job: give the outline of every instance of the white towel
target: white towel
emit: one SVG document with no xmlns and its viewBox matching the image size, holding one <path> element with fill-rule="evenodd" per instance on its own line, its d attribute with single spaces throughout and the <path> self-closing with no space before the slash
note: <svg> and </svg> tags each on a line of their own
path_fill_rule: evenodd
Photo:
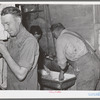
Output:
<svg viewBox="0 0 100 100">
<path fill-rule="evenodd" d="M 7 88 L 7 64 L 3 58 L 0 58 L 0 88 L 4 90 L 5 89 Z M 1 22 L 1 15 L 0 18 L 0 41 L 5 40 L 9 37 L 9 34 L 5 31 L 4 30 L 3 24 L 2 26 Z M 5 7 L 2 5 L 0 5 L 0 13 L 2 9 L 3 8 Z"/>
<path fill-rule="evenodd" d="M 4 90 L 5 89 L 7 88 L 7 64 L 3 58 L 0 58 L 0 88 Z M 9 38 L 9 34 L 5 31 L 4 32 L 4 28 L 2 24 L 1 23 L 1 14 L 0 16 L 0 41 L 4 40 L 8 40 L 6 39 Z M 9 6 L 15 6 L 15 4 L 0 4 L 0 14 L 1 12 L 1 10 L 6 7 Z"/>
<path fill-rule="evenodd" d="M 0 88 L 4 90 L 5 89 L 7 88 L 7 65 L 4 59 L 2 58 L 0 58 Z M 9 34 L 3 30 L 3 27 L 0 22 L 0 41 L 5 40 L 9 37 Z M 4 45 L 5 45 L 5 44 L 4 43 Z"/>
<path fill-rule="evenodd" d="M 6 89 L 7 87 L 7 64 L 3 58 L 1 56 L 0 61 L 0 88 L 2 89 Z M 2 33 L 4 32 L 0 32 L 0 37 L 0 41 L 8 39 L 7 38 L 7 34 L 5 35 L 6 34 L 2 35 L 4 34 L 1 35 L 1 33 Z M 5 46 L 5 43 L 4 44 Z"/>
<path fill-rule="evenodd" d="M 0 88 L 3 89 L 3 90 L 7 88 L 7 65 L 4 59 L 2 58 L 0 58 Z"/>
</svg>

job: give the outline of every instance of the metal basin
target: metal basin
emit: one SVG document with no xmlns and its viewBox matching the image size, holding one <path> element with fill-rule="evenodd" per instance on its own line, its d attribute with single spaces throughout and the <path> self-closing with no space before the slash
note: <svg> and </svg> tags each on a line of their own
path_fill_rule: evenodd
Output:
<svg viewBox="0 0 100 100">
<path fill-rule="evenodd" d="M 60 81 L 59 80 L 59 72 L 51 71 L 50 70 L 50 74 L 46 73 L 46 71 L 45 70 L 41 70 L 40 75 L 41 73 L 41 84 L 40 82 L 41 85 L 52 89 L 59 90 L 65 90 L 74 85 L 75 83 L 76 78 L 74 74 L 65 73 L 64 76 L 64 80 Z"/>
</svg>

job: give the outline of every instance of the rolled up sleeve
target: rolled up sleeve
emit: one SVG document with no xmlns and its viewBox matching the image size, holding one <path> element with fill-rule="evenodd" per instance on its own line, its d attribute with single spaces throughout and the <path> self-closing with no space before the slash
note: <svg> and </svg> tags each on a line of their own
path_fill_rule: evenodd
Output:
<svg viewBox="0 0 100 100">
<path fill-rule="evenodd" d="M 28 69 L 29 70 L 32 68 L 35 61 L 35 57 L 37 53 L 38 49 L 38 45 L 36 41 L 34 41 L 31 39 L 27 39 L 24 44 L 21 51 L 20 56 L 19 65 Z M 37 58 L 37 60 L 38 60 L 38 59 Z M 35 67 L 35 66 L 34 65 L 34 67 Z"/>
</svg>

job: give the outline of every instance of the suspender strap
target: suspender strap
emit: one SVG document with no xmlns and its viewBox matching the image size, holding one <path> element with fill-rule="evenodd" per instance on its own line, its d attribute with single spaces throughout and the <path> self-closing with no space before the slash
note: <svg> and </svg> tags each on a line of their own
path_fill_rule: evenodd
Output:
<svg viewBox="0 0 100 100">
<path fill-rule="evenodd" d="M 88 51 L 89 52 L 93 53 L 94 51 L 84 38 L 78 33 L 70 31 L 67 30 L 65 34 L 69 34 L 74 36 L 78 38 L 83 41 Z"/>
</svg>

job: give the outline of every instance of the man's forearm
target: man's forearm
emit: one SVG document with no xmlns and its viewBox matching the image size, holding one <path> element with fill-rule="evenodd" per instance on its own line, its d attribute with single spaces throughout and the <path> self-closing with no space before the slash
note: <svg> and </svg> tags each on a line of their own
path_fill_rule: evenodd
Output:
<svg viewBox="0 0 100 100">
<path fill-rule="evenodd" d="M 59 64 L 58 62 L 58 66 L 59 65 L 61 70 L 64 70 L 66 67 L 66 62 L 62 64 L 61 63 Z"/>
<path fill-rule="evenodd" d="M 22 67 L 17 64 L 12 58 L 9 53 L 10 52 L 6 52 L 3 56 L 8 64 L 10 68 L 14 73 L 19 80 L 23 80 L 23 79 L 25 76 L 27 72 L 27 70 L 25 71 L 26 70 L 23 71 Z"/>
</svg>

